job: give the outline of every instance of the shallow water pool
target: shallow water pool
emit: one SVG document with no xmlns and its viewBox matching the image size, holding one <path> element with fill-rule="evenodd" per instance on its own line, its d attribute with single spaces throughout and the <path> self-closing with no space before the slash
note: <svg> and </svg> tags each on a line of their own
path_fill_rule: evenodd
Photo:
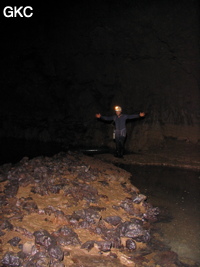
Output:
<svg viewBox="0 0 200 267">
<path fill-rule="evenodd" d="M 161 234 L 163 241 L 166 245 L 170 246 L 172 250 L 176 252 L 180 257 L 187 258 L 200 262 L 200 172 L 176 168 L 172 168 L 159 166 L 139 166 L 121 165 L 121 167 L 133 174 L 131 180 L 133 184 L 140 189 L 140 192 L 146 195 L 150 203 L 160 208 L 161 212 L 165 219 L 161 219 L 156 225 Z"/>
</svg>

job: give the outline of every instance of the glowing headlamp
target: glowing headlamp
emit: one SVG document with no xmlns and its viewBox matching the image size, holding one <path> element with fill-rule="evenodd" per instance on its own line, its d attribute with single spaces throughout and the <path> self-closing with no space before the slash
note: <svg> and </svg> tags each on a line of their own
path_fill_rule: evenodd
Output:
<svg viewBox="0 0 200 267">
<path fill-rule="evenodd" d="M 119 106 L 115 106 L 114 110 L 115 108 L 115 111 L 122 111 L 122 108 Z"/>
</svg>

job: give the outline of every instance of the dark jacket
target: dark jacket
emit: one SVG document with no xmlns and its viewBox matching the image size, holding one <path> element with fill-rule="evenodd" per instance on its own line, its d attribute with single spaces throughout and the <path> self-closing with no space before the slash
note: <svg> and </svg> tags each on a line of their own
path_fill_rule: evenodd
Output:
<svg viewBox="0 0 200 267">
<path fill-rule="evenodd" d="M 139 118 L 140 116 L 139 114 L 135 114 L 129 115 L 125 114 L 121 114 L 120 116 L 115 115 L 111 116 L 101 116 L 101 119 L 107 121 L 113 121 L 115 122 L 116 134 L 119 135 L 117 134 L 125 136 L 126 134 L 126 120 L 128 119 L 132 119 Z"/>
</svg>

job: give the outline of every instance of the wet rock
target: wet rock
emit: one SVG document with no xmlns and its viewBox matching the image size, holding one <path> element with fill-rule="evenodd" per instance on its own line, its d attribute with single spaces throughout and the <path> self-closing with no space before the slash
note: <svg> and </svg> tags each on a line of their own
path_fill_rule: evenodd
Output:
<svg viewBox="0 0 200 267">
<path fill-rule="evenodd" d="M 16 226 L 12 229 L 14 229 L 14 231 L 18 232 L 27 237 L 32 238 L 33 236 L 33 234 L 26 229 L 22 227 L 18 227 Z"/>
<path fill-rule="evenodd" d="M 21 161 L 12 168 L 11 169 L 8 173 L 7 177 L 12 183 L 15 182 L 19 183 L 21 185 L 26 186 L 31 183 L 35 181 L 34 180 L 31 172 L 30 172 L 28 164 L 25 162 Z"/>
<path fill-rule="evenodd" d="M 136 248 L 136 244 L 134 240 L 130 239 L 129 238 L 126 242 L 126 248 L 130 250 L 135 250 Z"/>
<path fill-rule="evenodd" d="M 119 228 L 115 229 L 108 229 L 104 227 L 103 227 L 101 228 L 100 229 L 100 233 L 99 233 L 102 237 L 104 239 L 111 242 L 113 248 L 117 248 L 118 249 L 122 247 L 120 235 L 120 231 Z M 96 232 L 97 230 L 99 228 L 96 228 Z"/>
<path fill-rule="evenodd" d="M 48 187 L 44 185 L 42 185 L 38 186 L 32 187 L 31 191 L 32 193 L 42 195 L 40 196 L 48 195 Z"/>
<path fill-rule="evenodd" d="M 18 180 L 19 181 L 19 185 L 20 185 L 24 187 L 30 185 L 28 184 L 33 184 L 34 182 L 34 177 L 28 173 L 24 173 L 22 174 L 21 174 Z"/>
<path fill-rule="evenodd" d="M 95 203 L 97 202 L 99 198 L 97 189 L 92 186 L 91 186 L 87 184 L 74 184 L 73 186 L 68 188 L 65 192 L 66 195 L 70 195 L 77 200 L 85 200 L 89 202 L 90 203 Z"/>
<path fill-rule="evenodd" d="M 60 261 L 62 261 L 64 257 L 64 254 L 62 250 L 59 246 L 55 245 L 50 245 L 48 248 L 48 252 L 50 256 Z"/>
<path fill-rule="evenodd" d="M 39 252 L 43 252 L 42 251 L 41 247 L 38 247 L 38 245 L 34 245 L 32 246 L 31 255 L 34 255 Z"/>
<path fill-rule="evenodd" d="M 19 185 L 17 181 L 13 181 L 12 183 L 9 183 L 5 186 L 4 193 L 5 194 L 7 198 L 11 198 L 15 196 L 16 196 L 17 193 L 19 188 Z"/>
<path fill-rule="evenodd" d="M 106 252 L 111 250 L 112 244 L 110 241 L 98 241 L 100 242 L 95 242 L 97 245 L 100 251 Z"/>
<path fill-rule="evenodd" d="M 29 197 L 30 198 L 21 198 L 17 201 L 16 206 L 21 208 L 29 213 L 34 212 L 36 212 L 38 209 L 37 205 L 33 200 L 33 199 Z"/>
<path fill-rule="evenodd" d="M 47 207 L 43 209 L 39 209 L 38 212 L 38 214 L 45 214 L 49 216 L 53 213 L 54 213 L 54 209 L 53 211 L 51 207 Z"/>
<path fill-rule="evenodd" d="M 38 209 L 38 208 L 36 203 L 32 201 L 33 202 L 27 202 L 22 205 L 22 209 L 23 209 L 30 212 L 35 211 Z"/>
<path fill-rule="evenodd" d="M 40 180 L 42 180 L 47 177 L 48 170 L 47 166 L 37 166 L 39 167 L 35 167 L 34 170 L 34 177 Z"/>
<path fill-rule="evenodd" d="M 26 263 L 25 267 L 47 267 L 51 266 L 50 263 L 51 263 L 51 259 L 47 252 L 37 252 L 36 254 L 31 257 L 30 258 L 28 262 Z"/>
<path fill-rule="evenodd" d="M 3 230 L 7 229 L 8 230 L 13 230 L 13 226 L 8 220 L 4 220 L 0 222 L 0 229 Z"/>
<path fill-rule="evenodd" d="M 18 208 L 15 206 L 11 206 L 9 207 L 8 205 L 8 207 L 4 209 L 5 214 L 8 214 L 13 213 L 13 214 L 10 218 L 9 216 L 9 220 L 18 220 L 22 221 L 24 215 L 22 211 Z"/>
<path fill-rule="evenodd" d="M 27 256 L 28 255 L 23 252 L 23 251 L 19 251 L 17 254 L 17 255 L 21 260 L 22 263 L 26 258 Z"/>
<path fill-rule="evenodd" d="M 32 234 L 35 236 L 35 243 L 43 246 L 46 248 L 47 248 L 51 245 L 56 245 L 56 240 L 48 231 L 44 230 L 39 230 L 41 231 L 37 231 Z"/>
<path fill-rule="evenodd" d="M 143 221 L 139 219 L 134 218 L 130 218 L 130 222 L 133 223 L 134 223 L 141 226 L 142 228 L 143 226 Z"/>
<path fill-rule="evenodd" d="M 53 233 L 55 236 L 64 235 L 62 236 L 77 235 L 72 229 L 66 226 L 61 227 L 58 231 L 57 231 Z"/>
<path fill-rule="evenodd" d="M 67 217 L 64 213 L 63 211 L 58 210 L 57 209 L 54 213 L 55 218 L 60 219 L 60 220 L 68 222 L 68 218 Z"/>
<path fill-rule="evenodd" d="M 77 225 L 81 217 L 74 213 L 71 215 L 67 216 L 68 219 L 70 224 L 75 225 Z"/>
<path fill-rule="evenodd" d="M 105 218 L 104 217 L 104 221 L 105 221 L 110 224 L 114 226 L 117 226 L 120 222 L 121 224 L 122 219 L 118 216 L 109 216 Z"/>
<path fill-rule="evenodd" d="M 94 175 L 89 171 L 90 172 L 85 172 L 86 169 L 87 171 L 88 166 L 87 168 L 86 166 L 84 171 L 82 171 L 78 174 L 77 178 L 78 176 L 78 179 L 80 179 L 85 182 L 87 182 L 94 181 L 98 179 L 98 177 Z"/>
<path fill-rule="evenodd" d="M 55 208 L 51 206 L 47 206 L 49 207 L 42 209 L 44 210 L 39 209 L 38 212 L 40 214 L 45 214 L 51 216 L 49 215 L 54 214 L 55 218 L 60 219 L 60 220 L 68 222 L 69 218 L 69 216 L 66 216 L 63 211 L 55 209 Z"/>
<path fill-rule="evenodd" d="M 120 207 L 124 209 L 127 213 L 131 215 L 135 215 L 139 216 L 139 215 L 141 212 L 137 209 L 134 207 L 133 202 L 131 198 L 126 198 L 125 200 L 120 203 Z"/>
<path fill-rule="evenodd" d="M 159 214 L 160 212 L 160 211 L 158 207 L 154 207 L 149 203 L 144 202 L 143 205 L 145 207 L 146 211 L 143 215 L 142 217 L 144 217 L 142 218 L 150 222 L 156 222 Z"/>
<path fill-rule="evenodd" d="M 94 245 L 95 241 L 91 240 L 92 241 L 88 241 L 84 243 L 81 245 L 81 249 L 85 249 L 89 251 L 94 247 Z"/>
<path fill-rule="evenodd" d="M 120 236 L 123 236 L 128 237 L 134 239 L 136 239 L 141 242 L 148 242 L 150 237 L 150 236 L 148 231 L 143 229 L 141 225 L 138 224 L 133 222 L 128 222 L 128 221 L 123 223 L 119 226 L 120 232 Z"/>
<path fill-rule="evenodd" d="M 22 262 L 18 255 L 17 255 L 13 252 L 7 252 L 3 257 L 2 262 L 3 266 L 14 266 L 12 267 L 22 266 L 22 264 L 21 266 Z"/>
<path fill-rule="evenodd" d="M 118 237 L 116 236 L 110 239 L 111 244 L 112 242 L 112 247 L 117 249 L 121 249 L 123 246 L 121 243 L 121 239 Z"/>
<path fill-rule="evenodd" d="M 8 243 L 9 243 L 13 246 L 17 246 L 21 240 L 21 238 L 17 237 L 15 237 L 8 241 Z"/>
<path fill-rule="evenodd" d="M 101 218 L 101 216 L 98 211 L 98 206 L 97 208 L 93 207 L 89 207 L 91 208 L 76 211 L 72 214 L 72 218 L 74 217 L 75 219 L 79 221 L 81 218 L 84 222 L 85 221 L 89 224 L 97 224 Z"/>
<path fill-rule="evenodd" d="M 143 231 L 143 235 L 140 235 L 134 238 L 137 242 L 141 242 L 148 243 L 149 242 L 151 237 L 149 231 L 145 230 Z"/>
<path fill-rule="evenodd" d="M 49 192 L 54 194 L 58 194 L 63 187 L 63 185 L 59 185 L 61 184 L 57 185 L 53 185 L 50 187 L 49 188 Z"/>
<path fill-rule="evenodd" d="M 101 227 L 96 227 L 96 229 L 95 230 L 98 235 L 99 235 L 103 232 L 102 231 Z"/>
<path fill-rule="evenodd" d="M 77 245 L 81 243 L 79 239 L 77 234 L 70 228 L 66 226 L 61 227 L 58 231 L 57 231 L 52 234 L 56 237 L 56 239 L 58 244 L 62 246 L 73 245 Z"/>
<path fill-rule="evenodd" d="M 147 197 L 145 195 L 141 194 L 137 194 L 133 197 L 133 201 L 132 199 L 133 203 L 138 204 L 147 199 Z"/>
<path fill-rule="evenodd" d="M 79 228 L 87 229 L 91 228 L 91 223 L 90 223 L 87 221 L 81 221 L 81 223 L 80 221 L 76 227 Z"/>
</svg>

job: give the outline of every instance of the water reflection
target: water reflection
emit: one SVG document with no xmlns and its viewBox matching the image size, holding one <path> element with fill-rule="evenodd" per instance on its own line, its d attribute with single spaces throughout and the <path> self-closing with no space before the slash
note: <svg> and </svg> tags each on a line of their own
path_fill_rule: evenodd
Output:
<svg viewBox="0 0 200 267">
<path fill-rule="evenodd" d="M 193 259 L 200 262 L 200 255 L 199 251 L 200 247 L 200 173 L 196 171 L 186 170 L 177 168 L 173 168 L 157 166 L 140 166 L 120 165 L 127 171 L 131 172 L 132 176 L 132 183 L 140 189 L 141 193 L 143 193 L 148 197 L 148 201 L 154 205 L 160 207 L 166 214 L 166 218 L 172 218 L 172 220 L 162 220 L 157 224 L 163 234 L 164 242 L 171 247 L 173 251 L 177 252 L 179 256 Z"/>
</svg>

